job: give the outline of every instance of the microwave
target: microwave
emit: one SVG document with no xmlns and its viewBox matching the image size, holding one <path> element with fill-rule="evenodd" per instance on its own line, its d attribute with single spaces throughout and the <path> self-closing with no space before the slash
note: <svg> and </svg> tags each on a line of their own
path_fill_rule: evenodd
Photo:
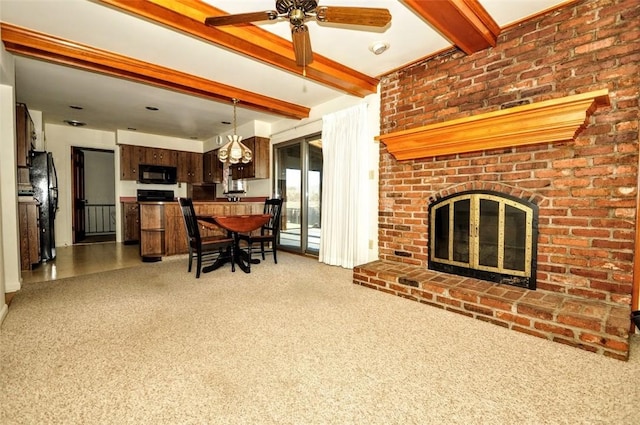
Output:
<svg viewBox="0 0 640 425">
<path fill-rule="evenodd" d="M 151 165 L 145 164 L 139 164 L 139 176 L 138 183 L 155 184 L 177 184 L 177 168 L 170 166 Z"/>
</svg>

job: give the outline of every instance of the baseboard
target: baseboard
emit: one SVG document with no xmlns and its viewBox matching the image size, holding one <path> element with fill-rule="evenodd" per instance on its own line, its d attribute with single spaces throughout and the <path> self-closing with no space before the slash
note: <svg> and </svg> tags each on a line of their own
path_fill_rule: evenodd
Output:
<svg viewBox="0 0 640 425">
<path fill-rule="evenodd" d="M 1 325 L 8 313 L 8 305 L 5 303 L 4 303 L 1 310 L 0 311 L 0 323 Z"/>
</svg>

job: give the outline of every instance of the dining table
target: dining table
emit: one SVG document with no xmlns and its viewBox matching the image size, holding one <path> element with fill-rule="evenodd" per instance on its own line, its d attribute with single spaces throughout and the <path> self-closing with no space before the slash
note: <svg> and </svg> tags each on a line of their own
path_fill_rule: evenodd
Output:
<svg viewBox="0 0 640 425">
<path fill-rule="evenodd" d="M 238 235 L 241 233 L 247 233 L 259 229 L 270 220 L 271 214 L 249 214 L 247 215 L 228 215 L 224 216 L 214 215 L 209 216 L 205 215 L 200 215 L 196 216 L 197 220 L 204 226 L 211 229 L 220 228 L 225 229 L 234 238 L 234 262 L 246 273 L 250 273 L 251 269 L 251 264 L 256 264 L 260 263 L 260 259 L 251 259 L 248 253 L 240 248 Z M 203 267 L 202 272 L 205 273 L 215 270 L 231 260 L 231 254 L 221 255 L 210 265 Z"/>
</svg>

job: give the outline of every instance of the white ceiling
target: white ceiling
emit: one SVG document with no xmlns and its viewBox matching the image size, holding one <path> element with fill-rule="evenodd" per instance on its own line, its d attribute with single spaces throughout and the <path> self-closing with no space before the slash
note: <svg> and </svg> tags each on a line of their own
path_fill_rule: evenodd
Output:
<svg viewBox="0 0 640 425">
<path fill-rule="evenodd" d="M 337 90 L 259 62 L 141 18 L 90 0 L 0 0 L 0 16 L 2 21 L 166 67 L 228 85 L 311 108 L 345 95 Z M 222 122 L 232 120 L 232 104 L 216 102 L 138 83 L 16 55 L 16 98 L 31 109 L 42 111 L 44 122 L 60 124 L 67 119 L 79 120 L 87 123 L 87 128 L 112 131 L 133 128 L 140 132 L 183 138 L 207 139 L 230 130 L 231 126 Z M 451 46 L 450 42 L 439 35 L 432 27 L 397 0 L 320 0 L 319 5 L 332 5 L 387 8 L 392 16 L 392 23 L 382 31 L 372 31 L 308 22 L 313 52 L 319 54 L 370 76 L 377 77 Z M 479 0 L 501 28 L 566 1 L 561 0 Z M 210 4 L 229 13 L 239 13 L 275 9 L 275 0 L 205 0 Z M 284 119 L 279 116 L 238 108 L 238 126 L 254 120 L 273 124 Z M 262 28 L 290 40 L 289 24 L 285 21 L 256 23 Z M 386 41 L 391 47 L 379 57 L 369 51 L 369 46 L 376 41 Z M 160 111 L 147 111 L 146 106 L 157 106 Z M 70 109 L 71 105 L 83 106 L 82 110 Z"/>
</svg>

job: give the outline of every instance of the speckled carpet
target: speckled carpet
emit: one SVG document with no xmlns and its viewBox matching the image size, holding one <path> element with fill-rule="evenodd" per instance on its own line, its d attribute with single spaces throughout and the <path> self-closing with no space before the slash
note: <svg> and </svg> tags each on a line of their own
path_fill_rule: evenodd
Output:
<svg viewBox="0 0 640 425">
<path fill-rule="evenodd" d="M 248 275 L 223 268 L 197 279 L 186 271 L 186 260 L 181 258 L 93 275 L 26 285 L 15 297 L 0 332 L 1 385 L 0 402 L 1 424 L 569 424 L 640 424 L 640 340 L 633 336 L 630 361 L 622 362 L 519 333 L 351 284 L 351 270 L 324 265 L 308 258 L 282 253 L 276 266 L 270 257 Z"/>
</svg>

